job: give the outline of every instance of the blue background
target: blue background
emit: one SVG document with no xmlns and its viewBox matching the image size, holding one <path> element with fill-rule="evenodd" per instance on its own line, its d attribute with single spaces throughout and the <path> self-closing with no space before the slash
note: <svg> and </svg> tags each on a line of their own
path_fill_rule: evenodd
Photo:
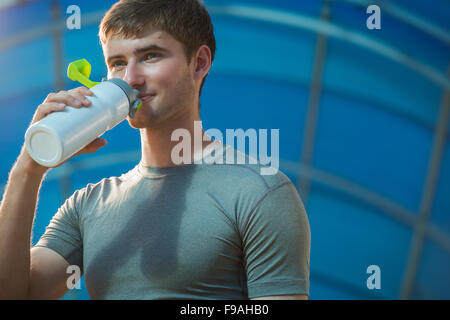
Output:
<svg viewBox="0 0 450 320">
<path fill-rule="evenodd" d="M 224 134 L 226 128 L 280 129 L 280 168 L 297 186 L 308 213 L 312 232 L 311 255 L 310 299 L 450 299 L 450 120 L 441 116 L 442 109 L 449 108 L 450 0 L 410 0 L 384 1 L 381 5 L 381 30 L 369 30 L 366 26 L 368 1 L 261 0 L 235 1 L 212 1 L 205 1 L 213 21 L 217 44 L 216 58 L 201 96 L 201 115 L 204 128 L 219 128 Z M 100 17 L 115 1 L 43 0 L 0 9 L 0 153 L 0 185 L 2 193 L 10 170 L 22 146 L 25 133 L 35 109 L 49 93 L 56 90 L 57 79 L 63 79 L 64 89 L 78 86 L 64 76 L 69 62 L 85 57 L 92 65 L 91 79 L 99 81 L 107 73 L 97 34 Z M 104 135 L 109 145 L 95 154 L 76 157 L 61 167 L 50 171 L 42 187 L 33 230 L 33 243 L 37 242 L 49 221 L 63 201 L 77 189 L 108 176 L 117 176 L 133 167 L 140 159 L 140 134 L 125 121 Z M 308 117 L 315 63 L 322 65 L 317 113 L 312 119 Z M 81 8 L 81 30 L 65 29 L 66 8 L 74 3 Z M 366 271 L 369 265 L 379 265 L 381 272 L 381 289 L 369 290 L 365 282 L 369 276 Z M 89 299 L 83 283 L 82 289 L 69 291 L 63 299 Z M 61 39 L 62 66 L 58 68 L 54 37 Z M 57 21 L 62 27 L 60 33 L 55 35 L 50 26 Z M 430 168 L 436 170 L 436 180 L 427 184 Z M 322 34 L 326 45 L 319 51 L 316 42 Z M 425 229 L 425 236 L 414 241 L 420 227 Z M 55 4 L 60 21 L 52 16 L 51 5 Z M 329 8 L 329 19 L 320 19 L 324 8 Z M 423 207 L 427 193 L 432 203 Z M 312 128 L 312 137 L 305 133 Z M 312 146 L 309 158 L 307 145 Z"/>
</svg>

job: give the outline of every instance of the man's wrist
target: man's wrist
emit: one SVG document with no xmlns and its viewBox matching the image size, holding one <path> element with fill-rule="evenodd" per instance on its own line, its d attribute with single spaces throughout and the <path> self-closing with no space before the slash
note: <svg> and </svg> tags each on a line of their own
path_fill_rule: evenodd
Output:
<svg viewBox="0 0 450 320">
<path fill-rule="evenodd" d="M 44 176 L 46 172 L 47 172 L 49 168 L 41 165 L 31 158 L 31 157 L 25 149 L 24 147 L 23 147 L 19 156 L 14 166 L 13 170 L 18 173 L 36 176 Z"/>
</svg>

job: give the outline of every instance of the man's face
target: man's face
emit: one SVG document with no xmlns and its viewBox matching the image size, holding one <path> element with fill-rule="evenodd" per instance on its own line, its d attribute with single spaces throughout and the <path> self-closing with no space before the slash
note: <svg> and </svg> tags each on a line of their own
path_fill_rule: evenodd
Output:
<svg viewBox="0 0 450 320">
<path fill-rule="evenodd" d="M 103 50 L 108 69 L 108 78 L 119 78 L 125 80 L 133 88 L 139 90 L 139 96 L 144 103 L 133 119 L 127 118 L 131 126 L 135 128 L 149 128 L 162 123 L 169 118 L 188 109 L 193 107 L 197 93 L 191 71 L 185 56 L 182 44 L 166 32 L 151 30 L 137 38 L 124 38 L 112 37 L 103 46 Z"/>
</svg>

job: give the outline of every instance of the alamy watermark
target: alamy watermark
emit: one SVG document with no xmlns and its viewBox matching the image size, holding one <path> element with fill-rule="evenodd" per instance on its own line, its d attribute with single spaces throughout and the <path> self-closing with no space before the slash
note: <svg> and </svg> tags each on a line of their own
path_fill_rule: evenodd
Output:
<svg viewBox="0 0 450 320">
<path fill-rule="evenodd" d="M 366 25 L 369 30 L 377 29 L 381 29 L 381 11 L 379 6 L 375 5 L 370 5 L 369 7 L 368 5 L 366 12 L 368 14 L 372 14 L 367 18 L 366 22 Z"/>
<path fill-rule="evenodd" d="M 381 289 L 381 270 L 379 266 L 377 265 L 371 265 L 367 267 L 366 273 L 371 275 L 367 278 L 366 285 L 369 290 L 377 289 Z"/>
<path fill-rule="evenodd" d="M 66 273 L 71 275 L 67 278 L 66 282 L 66 286 L 68 290 L 77 289 L 77 290 L 81 289 L 80 284 L 81 274 L 81 270 L 79 266 L 75 265 L 69 265 L 66 270 Z"/>
<path fill-rule="evenodd" d="M 81 29 L 81 10 L 79 6 L 75 5 L 71 5 L 67 7 L 66 12 L 66 13 L 71 15 L 67 17 L 66 21 L 66 25 L 67 29 L 71 30 L 76 29 Z"/>
</svg>

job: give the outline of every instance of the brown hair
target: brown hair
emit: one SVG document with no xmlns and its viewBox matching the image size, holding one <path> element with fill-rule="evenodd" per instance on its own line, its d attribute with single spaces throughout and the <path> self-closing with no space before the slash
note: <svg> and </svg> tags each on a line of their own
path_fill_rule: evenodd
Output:
<svg viewBox="0 0 450 320">
<path fill-rule="evenodd" d="M 215 39 L 211 19 L 204 5 L 197 0 L 121 0 L 116 3 L 107 11 L 100 24 L 99 36 L 102 44 L 105 44 L 110 37 L 115 36 L 121 36 L 126 38 L 133 37 L 137 37 L 149 26 L 168 33 L 177 40 L 182 43 L 185 55 L 188 63 L 201 45 L 207 45 L 211 51 L 211 62 L 213 62 L 216 48 Z M 206 77 L 205 75 L 200 88 L 200 94 Z"/>
</svg>

